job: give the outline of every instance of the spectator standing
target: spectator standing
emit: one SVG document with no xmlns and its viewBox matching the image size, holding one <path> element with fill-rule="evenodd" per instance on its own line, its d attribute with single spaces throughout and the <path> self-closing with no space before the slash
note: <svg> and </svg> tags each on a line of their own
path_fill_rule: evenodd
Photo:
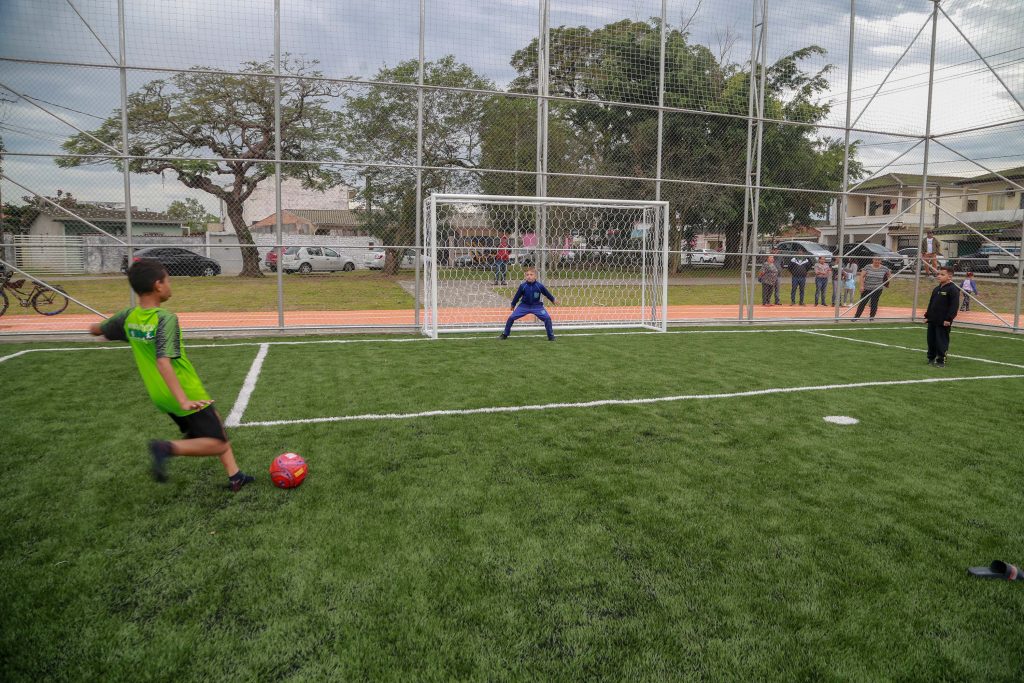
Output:
<svg viewBox="0 0 1024 683">
<path fill-rule="evenodd" d="M 938 257 L 941 256 L 941 243 L 934 235 L 933 230 L 928 229 L 920 247 L 921 254 L 928 273 L 932 275 L 936 274 L 939 268 Z"/>
<path fill-rule="evenodd" d="M 973 272 L 967 272 L 961 288 L 963 292 L 962 303 L 961 301 L 960 311 L 970 311 L 970 306 L 971 298 L 977 296 L 978 290 Z"/>
<path fill-rule="evenodd" d="M 844 304 L 850 304 L 854 303 L 856 285 L 858 268 L 857 264 L 853 262 L 849 262 L 844 265 L 842 273 L 842 285 L 843 289 L 841 303 Z M 835 291 L 832 298 L 835 299 Z"/>
<path fill-rule="evenodd" d="M 804 299 L 805 295 L 806 278 L 811 267 L 811 260 L 807 257 L 802 255 L 798 255 L 791 258 L 789 262 L 789 268 L 791 276 L 791 305 L 796 305 L 796 293 L 799 288 L 799 306 L 805 305 Z"/>
<path fill-rule="evenodd" d="M 824 306 L 828 305 L 826 298 L 829 280 L 832 274 L 832 268 L 825 260 L 823 256 L 819 256 L 817 262 L 814 266 L 815 286 L 815 306 L 821 305 Z"/>
<path fill-rule="evenodd" d="M 778 285 L 780 272 L 778 267 L 775 263 L 775 255 L 768 255 L 766 263 L 761 268 L 758 274 L 758 280 L 762 285 L 762 304 L 770 307 L 773 294 L 777 303 L 778 300 Z"/>
<path fill-rule="evenodd" d="M 495 279 L 494 284 L 499 285 L 503 285 L 507 284 L 507 272 L 510 255 L 508 235 L 502 234 L 500 238 L 498 248 L 496 252 L 494 265 Z"/>
<path fill-rule="evenodd" d="M 882 265 L 880 258 L 874 257 L 870 265 L 864 267 L 860 272 L 861 288 L 861 299 L 854 318 L 859 319 L 863 312 L 866 305 L 870 302 L 870 308 L 869 321 L 873 321 L 876 316 L 880 297 L 884 288 L 888 287 L 892 276 L 890 269 Z"/>
</svg>

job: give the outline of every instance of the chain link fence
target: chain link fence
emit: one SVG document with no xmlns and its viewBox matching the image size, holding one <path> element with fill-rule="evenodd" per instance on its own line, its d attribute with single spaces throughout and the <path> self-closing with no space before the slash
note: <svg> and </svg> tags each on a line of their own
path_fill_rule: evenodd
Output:
<svg viewBox="0 0 1024 683">
<path fill-rule="evenodd" d="M 1024 172 L 1024 5 L 1014 0 L 909 0 L 899 5 L 875 0 L 541 0 L 529 3 L 405 0 L 349 3 L 237 0 L 214 3 L 129 3 L 122 0 L 11 0 L 0 5 L 0 203 L 3 213 L 0 265 L 25 287 L 62 288 L 71 301 L 59 314 L 40 316 L 11 291 L 0 335 L 74 332 L 132 302 L 122 271 L 137 257 L 157 258 L 176 278 L 172 308 L 188 329 L 268 330 L 345 328 L 414 330 L 423 327 L 424 203 L 433 193 L 668 202 L 667 320 L 674 323 L 851 319 L 864 301 L 877 319 L 920 320 L 939 266 L 952 266 L 971 300 L 960 321 L 1021 332 Z M 545 255 L 559 285 L 582 301 L 595 298 L 603 285 L 588 275 L 611 263 L 615 278 L 630 268 L 634 227 L 581 219 L 554 244 L 528 244 L 530 214 L 509 209 L 497 217 L 485 211 L 466 217 L 447 236 L 451 283 L 471 280 L 484 309 L 509 296 L 512 280 L 491 282 L 496 253 Z M 863 272 L 877 260 L 892 276 L 881 292 L 865 285 Z"/>
</svg>

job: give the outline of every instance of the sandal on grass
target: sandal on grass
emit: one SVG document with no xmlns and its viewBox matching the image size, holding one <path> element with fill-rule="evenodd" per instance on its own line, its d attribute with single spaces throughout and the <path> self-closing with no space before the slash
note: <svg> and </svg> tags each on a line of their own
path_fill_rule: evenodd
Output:
<svg viewBox="0 0 1024 683">
<path fill-rule="evenodd" d="M 989 567 L 972 567 L 968 569 L 969 574 L 977 578 L 1016 581 L 1024 581 L 1024 573 L 1017 567 L 1002 561 L 997 560 L 992 562 Z"/>
</svg>

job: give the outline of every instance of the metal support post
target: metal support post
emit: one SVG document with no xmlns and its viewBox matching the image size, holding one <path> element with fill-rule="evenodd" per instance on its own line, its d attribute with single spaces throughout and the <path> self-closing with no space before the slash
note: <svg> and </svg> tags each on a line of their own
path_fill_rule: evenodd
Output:
<svg viewBox="0 0 1024 683">
<path fill-rule="evenodd" d="M 846 215 L 848 211 L 850 131 L 851 122 L 852 98 L 853 61 L 855 39 L 855 23 L 856 11 L 855 0 L 850 0 L 850 24 L 849 31 L 846 105 L 844 151 L 842 179 L 842 192 L 836 203 L 837 209 L 837 247 L 836 277 L 833 281 L 834 320 L 838 321 L 840 317 L 840 311 L 844 284 L 842 280 L 843 256 L 843 250 L 845 235 Z"/>
<path fill-rule="evenodd" d="M 755 150 L 756 156 L 751 214 L 751 234 L 752 270 L 756 272 L 757 264 L 759 221 L 759 204 L 760 198 L 764 123 L 765 113 L 765 101 L 767 49 L 767 12 L 768 0 L 761 0 L 760 54 L 758 59 L 760 71 L 757 102 L 758 117 L 757 121 Z M 751 291 L 748 310 L 748 319 L 753 319 L 754 305 L 753 283 L 757 280 L 752 272 Z"/>
<path fill-rule="evenodd" d="M 928 177 L 928 171 L 931 131 L 931 123 L 933 96 L 936 43 L 937 34 L 938 0 L 932 0 L 933 4 L 928 87 L 926 111 L 926 121 L 921 190 L 921 200 L 919 216 L 919 233 L 917 239 L 917 245 L 919 249 L 924 237 L 924 225 L 927 207 Z M 919 253 L 915 265 L 914 290 L 911 320 L 916 321 L 919 302 L 919 294 L 923 253 Z"/>
<path fill-rule="evenodd" d="M 425 50 L 425 6 L 426 0 L 419 0 L 419 40 L 417 109 L 416 190 L 416 209 L 414 233 L 415 264 L 414 269 L 414 325 L 419 327 L 422 302 L 422 292 L 420 278 L 422 256 L 421 245 L 421 232 L 423 224 L 423 126 Z"/>
<path fill-rule="evenodd" d="M 658 103 L 656 162 L 655 201 L 661 201 L 663 147 L 665 80 L 666 45 L 667 35 L 666 19 L 667 11 L 667 0 L 662 0 L 660 14 L 660 37 L 659 60 Z"/>
<path fill-rule="evenodd" d="M 549 88 L 549 66 L 548 62 L 549 38 L 549 0 L 539 0 L 538 64 L 537 85 L 538 97 L 536 195 L 540 197 L 547 197 L 547 182 L 548 160 L 547 137 L 549 106 L 548 100 Z M 536 264 L 539 271 L 538 275 L 541 280 L 546 279 L 547 259 L 547 207 L 541 203 L 537 208 L 537 252 Z"/>
<path fill-rule="evenodd" d="M 274 5 L 275 16 L 274 25 L 275 58 L 274 71 L 274 91 L 275 95 L 274 112 L 275 138 L 275 226 L 277 257 L 276 267 L 277 287 L 278 328 L 283 330 L 285 325 L 284 314 L 283 269 L 283 249 L 282 245 L 283 235 L 282 215 L 281 140 L 281 75 L 280 44 L 281 32 L 280 9 L 281 0 L 275 0 Z"/>
<path fill-rule="evenodd" d="M 121 107 L 121 121 L 122 143 L 121 156 L 125 205 L 125 240 L 127 248 L 127 263 L 130 268 L 134 253 L 133 246 L 130 178 L 129 163 L 128 109 L 127 98 L 126 32 L 125 25 L 124 0 L 118 0 L 119 58 L 119 72 Z M 135 306 L 135 292 L 129 287 L 129 306 Z"/>
<path fill-rule="evenodd" d="M 748 87 L 747 141 L 744 196 L 744 209 L 740 250 L 741 254 L 741 281 L 738 320 L 742 320 L 748 303 L 752 306 L 752 298 L 753 287 L 752 283 L 748 284 L 748 271 L 750 255 L 748 247 L 749 237 L 751 198 L 752 190 L 750 180 L 752 174 L 755 107 L 755 88 L 754 84 L 757 47 L 757 16 L 756 5 L 751 3 L 751 39 L 750 72 Z"/>
</svg>

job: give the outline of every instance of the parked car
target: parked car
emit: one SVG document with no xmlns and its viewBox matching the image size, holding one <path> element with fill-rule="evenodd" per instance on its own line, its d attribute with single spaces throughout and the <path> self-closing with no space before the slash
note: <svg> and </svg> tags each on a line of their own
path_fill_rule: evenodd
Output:
<svg viewBox="0 0 1024 683">
<path fill-rule="evenodd" d="M 860 244 L 846 244 L 843 248 L 843 257 L 844 261 L 854 260 L 860 269 L 869 264 L 875 258 L 880 258 L 883 265 L 887 267 L 894 273 L 900 271 L 905 265 L 904 257 L 882 245 L 868 242 Z"/>
<path fill-rule="evenodd" d="M 725 255 L 711 249 L 703 248 L 688 251 L 684 253 L 684 265 L 716 267 L 724 266 L 725 262 Z"/>
<path fill-rule="evenodd" d="M 1020 247 L 1010 247 L 1005 248 L 1011 253 L 1002 252 L 990 254 L 989 259 L 989 267 L 993 272 L 997 272 L 1000 276 L 1009 278 L 1015 276 L 1021 267 L 1021 258 Z"/>
<path fill-rule="evenodd" d="M 912 271 L 915 269 L 914 262 L 918 257 L 919 249 L 916 247 L 908 247 L 897 250 L 898 252 L 904 259 L 904 265 L 908 271 Z M 938 256 L 937 261 L 939 266 L 944 266 L 948 264 L 949 259 L 943 256 Z"/>
<path fill-rule="evenodd" d="M 176 276 L 215 276 L 221 274 L 221 265 L 216 261 L 186 249 L 177 247 L 151 247 L 134 251 L 132 262 L 145 258 L 156 260 L 163 264 L 169 274 Z M 127 255 L 122 258 L 121 271 L 126 274 L 129 268 Z"/>
<path fill-rule="evenodd" d="M 819 256 L 824 257 L 827 263 L 831 263 L 834 255 L 825 247 L 815 242 L 804 240 L 787 240 L 779 243 L 775 248 L 779 251 L 776 255 L 777 265 L 781 268 L 788 268 L 793 257 L 800 256 L 807 258 L 810 262 L 807 270 L 811 271 Z"/>
<path fill-rule="evenodd" d="M 489 255 L 482 252 L 477 252 L 473 252 L 460 254 L 453 259 L 452 266 L 456 268 L 465 268 L 486 269 L 490 268 L 493 261 L 493 255 Z"/>
<path fill-rule="evenodd" d="M 290 273 L 297 272 L 305 274 L 312 272 L 351 271 L 355 269 L 354 260 L 341 254 L 333 249 L 319 246 L 292 246 L 286 248 L 283 254 L 281 267 L 284 273 Z"/>
<path fill-rule="evenodd" d="M 371 250 L 364 255 L 363 262 L 366 267 L 370 269 L 383 269 L 386 261 L 386 250 L 382 248 Z M 402 269 L 414 269 L 416 253 L 414 249 L 406 249 L 403 255 L 399 268 Z"/>
<path fill-rule="evenodd" d="M 1010 245 L 1002 247 L 994 244 L 986 243 L 976 251 L 960 255 L 950 260 L 955 272 L 966 272 L 985 273 L 992 272 L 999 268 L 1001 273 L 1002 266 L 1009 265 L 1012 260 L 1007 256 L 1006 250 L 1015 256 L 1019 255 L 1019 247 Z M 1006 263 L 1002 262 L 1002 258 L 1006 258 Z"/>
</svg>

